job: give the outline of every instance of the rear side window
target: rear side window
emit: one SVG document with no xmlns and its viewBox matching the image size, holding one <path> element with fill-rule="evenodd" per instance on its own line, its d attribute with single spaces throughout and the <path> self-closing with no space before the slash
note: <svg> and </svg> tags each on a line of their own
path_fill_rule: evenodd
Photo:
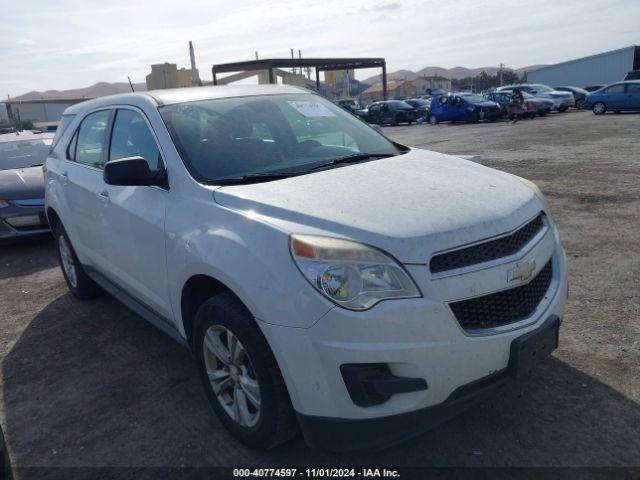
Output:
<svg viewBox="0 0 640 480">
<path fill-rule="evenodd" d="M 70 124 L 75 117 L 75 115 L 63 115 L 57 128 L 53 139 L 51 149 L 52 149 L 56 146 L 63 134 Z"/>
<path fill-rule="evenodd" d="M 75 154 L 71 159 L 79 163 L 101 169 L 108 122 L 110 115 L 109 109 L 90 113 L 82 122 L 79 129 L 76 133 L 77 137 L 72 143 L 76 142 L 75 149 Z"/>
<path fill-rule="evenodd" d="M 624 93 L 625 89 L 625 85 L 623 84 L 618 84 L 610 87 L 605 90 L 605 93 L 610 94 L 620 93 Z"/>
<path fill-rule="evenodd" d="M 627 85 L 627 92 L 630 93 L 640 93 L 640 83 L 632 83 Z"/>
<path fill-rule="evenodd" d="M 117 111 L 112 133 L 109 157 L 109 160 L 119 159 L 138 156 L 143 158 L 148 162 L 150 170 L 156 170 L 161 164 L 161 158 L 159 150 L 154 137 L 142 115 L 132 110 L 126 109 L 121 109 Z"/>
</svg>

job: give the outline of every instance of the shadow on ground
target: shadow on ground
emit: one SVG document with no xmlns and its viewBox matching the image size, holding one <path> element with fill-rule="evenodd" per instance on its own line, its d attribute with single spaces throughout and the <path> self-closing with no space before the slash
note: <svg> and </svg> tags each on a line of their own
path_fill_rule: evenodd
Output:
<svg viewBox="0 0 640 480">
<path fill-rule="evenodd" d="M 53 238 L 49 236 L 45 236 L 33 239 L 5 240 L 0 241 L 0 280 L 12 277 L 24 276 L 57 266 L 58 262 Z"/>
<path fill-rule="evenodd" d="M 528 381 L 505 388 L 493 399 L 419 438 L 389 450 L 341 455 L 308 450 L 300 437 L 271 452 L 254 452 L 240 445 L 227 434 L 208 406 L 189 352 L 108 296 L 83 304 L 67 294 L 51 302 L 33 319 L 3 361 L 2 371 L 5 429 L 12 461 L 19 466 L 246 466 L 330 465 L 463 466 L 548 466 L 553 465 L 576 466 L 635 465 L 640 463 L 640 406 L 603 383 L 554 358 L 542 365 Z"/>
</svg>

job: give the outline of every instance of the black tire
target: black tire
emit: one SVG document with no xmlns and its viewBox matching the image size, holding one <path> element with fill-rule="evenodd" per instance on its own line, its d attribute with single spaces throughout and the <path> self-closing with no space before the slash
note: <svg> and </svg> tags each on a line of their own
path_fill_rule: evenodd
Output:
<svg viewBox="0 0 640 480">
<path fill-rule="evenodd" d="M 576 109 L 584 109 L 585 99 L 580 99 L 576 101 L 575 106 Z"/>
<path fill-rule="evenodd" d="M 227 430 L 248 447 L 264 449 L 272 448 L 290 439 L 297 431 L 297 425 L 288 392 L 275 358 L 266 340 L 251 314 L 241 302 L 230 291 L 216 295 L 201 305 L 196 314 L 196 327 L 193 345 L 193 349 L 203 385 L 213 409 Z M 204 344 L 206 331 L 213 325 L 221 326 L 230 331 L 241 343 L 248 357 L 259 387 L 261 402 L 261 410 L 257 423 L 251 427 L 241 425 L 229 416 L 222 406 L 214 391 L 208 376 L 204 356 Z"/>
<path fill-rule="evenodd" d="M 429 117 L 429 123 L 432 125 L 437 125 L 439 123 L 437 117 L 433 114 L 432 113 Z"/>
<path fill-rule="evenodd" d="M 607 105 L 602 102 L 597 102 L 593 105 L 592 110 L 595 115 L 600 115 L 605 114 L 607 110 Z"/>
<path fill-rule="evenodd" d="M 392 126 L 398 126 L 399 124 L 399 122 L 398 115 L 394 115 L 394 116 L 390 124 Z"/>
<path fill-rule="evenodd" d="M 558 108 L 558 112 L 563 113 L 566 111 L 567 111 L 568 107 L 564 106 L 565 107 L 560 107 Z"/>
<path fill-rule="evenodd" d="M 64 277 L 69 289 L 74 296 L 81 300 L 87 300 L 99 296 L 104 292 L 99 285 L 94 282 L 86 273 L 83 266 L 80 262 L 65 230 L 61 223 L 58 223 L 53 231 L 56 243 L 58 259 Z M 63 265 L 63 261 L 61 251 L 61 242 L 65 242 L 68 247 L 72 262 L 75 269 L 75 284 L 68 276 L 68 274 Z"/>
<path fill-rule="evenodd" d="M 469 123 L 477 123 L 479 120 L 479 113 L 476 111 L 474 111 L 467 114 L 466 122 Z"/>
<path fill-rule="evenodd" d="M 541 111 L 537 114 L 541 117 L 542 117 L 546 116 L 548 112 L 546 111 Z"/>
</svg>

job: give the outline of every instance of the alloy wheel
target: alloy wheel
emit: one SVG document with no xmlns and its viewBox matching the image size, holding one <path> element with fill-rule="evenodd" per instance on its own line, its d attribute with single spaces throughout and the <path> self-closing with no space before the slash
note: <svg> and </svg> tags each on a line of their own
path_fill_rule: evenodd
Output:
<svg viewBox="0 0 640 480">
<path fill-rule="evenodd" d="M 62 267 L 65 273 L 66 277 L 70 284 L 73 288 L 77 288 L 77 274 L 75 264 L 68 241 L 64 235 L 60 235 L 58 243 L 61 262 Z"/>
<path fill-rule="evenodd" d="M 261 396 L 258 381 L 249 356 L 239 339 L 226 327 L 219 325 L 212 325 L 207 330 L 204 337 L 203 347 L 204 359 L 207 375 L 214 393 L 220 405 L 228 416 L 242 427 L 254 427 L 258 422 L 261 415 Z"/>
</svg>

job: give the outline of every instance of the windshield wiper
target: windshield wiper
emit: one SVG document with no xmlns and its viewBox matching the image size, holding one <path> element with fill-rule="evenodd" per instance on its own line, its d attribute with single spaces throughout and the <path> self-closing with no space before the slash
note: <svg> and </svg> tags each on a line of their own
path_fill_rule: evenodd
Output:
<svg viewBox="0 0 640 480">
<path fill-rule="evenodd" d="M 354 163 L 366 160 L 384 158 L 392 157 L 398 154 L 386 154 L 382 153 L 378 154 L 372 153 L 359 153 L 357 154 L 347 155 L 347 156 L 334 159 L 328 162 L 311 168 L 306 171 L 310 171 L 319 170 L 337 165 L 343 164 Z"/>
<path fill-rule="evenodd" d="M 296 171 L 292 172 L 283 172 L 261 173 L 249 174 L 236 177 L 227 178 L 216 180 L 205 181 L 204 183 L 208 185 L 232 185 L 254 183 L 279 179 L 295 176 L 306 172 L 299 172 Z"/>
</svg>

